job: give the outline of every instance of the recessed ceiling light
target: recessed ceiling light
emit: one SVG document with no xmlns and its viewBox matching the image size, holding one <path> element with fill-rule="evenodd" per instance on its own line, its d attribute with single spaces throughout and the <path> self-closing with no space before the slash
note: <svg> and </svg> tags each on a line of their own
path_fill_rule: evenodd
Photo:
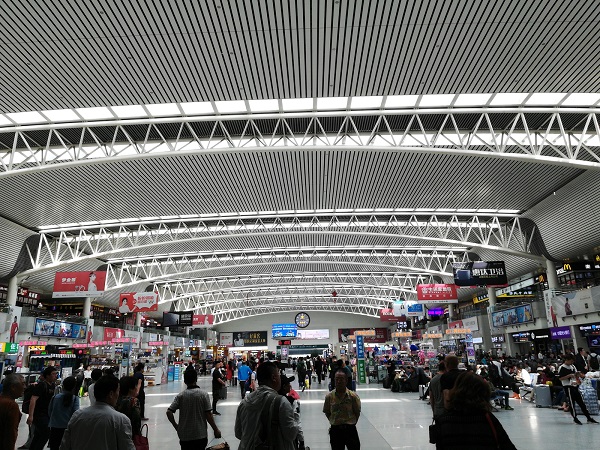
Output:
<svg viewBox="0 0 600 450">
<path fill-rule="evenodd" d="M 80 117 L 71 109 L 60 109 L 58 110 L 51 110 L 41 111 L 42 114 L 47 117 L 50 121 L 55 122 L 75 121 L 79 121 Z"/>
<path fill-rule="evenodd" d="M 161 116 L 167 116 L 180 115 L 180 111 L 175 103 L 165 103 L 161 104 L 149 104 L 145 105 L 151 115 L 158 117 Z"/>
<path fill-rule="evenodd" d="M 490 104 L 492 106 L 506 106 L 521 105 L 525 99 L 530 94 L 526 93 L 496 93 Z"/>
<path fill-rule="evenodd" d="M 526 102 L 527 105 L 540 105 L 553 106 L 558 104 L 567 94 L 565 93 L 534 93 Z"/>
<path fill-rule="evenodd" d="M 295 98 L 293 99 L 282 99 L 282 106 L 284 111 L 294 111 L 313 110 L 313 98 Z"/>
<path fill-rule="evenodd" d="M 108 108 L 104 107 L 94 107 L 90 108 L 76 108 L 77 113 L 81 115 L 85 120 L 94 120 L 109 119 L 114 117 Z"/>
<path fill-rule="evenodd" d="M 393 95 L 387 97 L 385 104 L 385 108 L 401 108 L 414 107 L 418 99 L 418 95 Z"/>
<path fill-rule="evenodd" d="M 317 99 L 317 109 L 322 110 L 347 109 L 346 108 L 348 100 L 348 97 L 321 97 Z"/>
<path fill-rule="evenodd" d="M 180 104 L 185 114 L 191 115 L 200 114 L 214 114 L 214 108 L 210 102 L 185 102 Z"/>
<path fill-rule="evenodd" d="M 215 104 L 219 113 L 234 113 L 247 112 L 246 103 L 242 100 L 236 100 L 232 101 L 216 101 Z"/>
</svg>

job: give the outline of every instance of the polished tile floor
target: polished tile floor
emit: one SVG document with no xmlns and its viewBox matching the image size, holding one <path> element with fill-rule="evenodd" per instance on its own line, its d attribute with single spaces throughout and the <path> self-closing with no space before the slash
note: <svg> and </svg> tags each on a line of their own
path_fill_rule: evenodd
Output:
<svg viewBox="0 0 600 450">
<path fill-rule="evenodd" d="M 417 393 L 393 393 L 389 390 L 382 389 L 380 385 L 364 385 L 357 389 L 362 402 L 362 412 L 358 425 L 362 450 L 413 449 L 434 449 L 428 442 L 428 426 L 431 422 L 431 411 L 426 402 L 420 401 Z M 510 400 L 515 410 L 495 413 L 518 449 L 596 449 L 600 440 L 600 425 L 586 424 L 583 417 L 583 426 L 574 425 L 570 414 L 551 409 L 538 409 L 530 402 Z M 172 382 L 165 385 L 150 387 L 146 389 L 150 449 L 179 449 L 176 433 L 166 418 L 166 410 L 175 394 L 184 388 L 183 382 Z M 306 443 L 312 450 L 329 449 L 327 429 L 328 423 L 322 411 L 323 400 L 327 391 L 325 385 L 314 384 L 312 389 L 301 393 L 302 422 Z M 217 408 L 222 415 L 215 418 L 223 436 L 234 450 L 238 448 L 238 441 L 234 435 L 235 414 L 240 398 L 239 387 L 230 387 L 228 399 L 219 401 Z M 27 428 L 23 418 L 19 431 L 18 445 L 24 444 L 27 436 Z M 199 386 L 210 391 L 210 379 L 202 376 L 199 381 Z M 88 399 L 82 399 L 82 407 L 88 406 Z M 209 440 L 213 436 L 209 426 Z"/>
</svg>

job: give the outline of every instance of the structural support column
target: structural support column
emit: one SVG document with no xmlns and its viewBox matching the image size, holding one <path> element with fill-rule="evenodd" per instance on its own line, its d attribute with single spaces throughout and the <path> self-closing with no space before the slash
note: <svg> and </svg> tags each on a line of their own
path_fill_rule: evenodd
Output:
<svg viewBox="0 0 600 450">
<path fill-rule="evenodd" d="M 135 318 L 135 326 L 140 327 L 141 325 L 141 321 L 142 317 L 141 313 L 137 312 Z"/>
<path fill-rule="evenodd" d="M 447 320 L 451 321 L 453 320 L 455 316 L 454 313 L 454 304 L 451 303 L 448 305 L 449 319 Z"/>
<path fill-rule="evenodd" d="M 7 302 L 9 306 L 16 306 L 18 290 L 18 280 L 17 276 L 13 276 L 13 277 L 9 279 L 7 297 Z"/>
<path fill-rule="evenodd" d="M 487 289 L 488 293 L 489 305 L 491 307 L 495 306 L 497 302 L 496 289 L 493 287 L 488 287 Z"/>
<path fill-rule="evenodd" d="M 559 285 L 558 278 L 556 272 L 556 268 L 554 262 L 547 259 L 546 260 L 546 269 L 548 284 L 549 289 L 555 290 L 559 289 Z"/>
<path fill-rule="evenodd" d="M 83 317 L 89 319 L 91 316 L 91 307 L 92 299 L 91 297 L 87 297 L 84 299 L 83 310 Z"/>
</svg>

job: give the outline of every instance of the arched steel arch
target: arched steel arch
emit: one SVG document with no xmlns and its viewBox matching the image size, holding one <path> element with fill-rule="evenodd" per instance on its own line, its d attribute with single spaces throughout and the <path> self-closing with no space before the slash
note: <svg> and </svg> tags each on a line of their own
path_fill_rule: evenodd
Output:
<svg viewBox="0 0 600 450">
<path fill-rule="evenodd" d="M 421 152 L 499 158 L 596 170 L 600 169 L 600 128 L 597 117 L 599 108 L 552 107 L 480 108 L 450 108 L 392 110 L 283 112 L 272 114 L 243 114 L 109 120 L 80 123 L 55 123 L 2 127 L 0 133 L 14 133 L 13 145 L 0 154 L 0 178 L 41 170 L 51 170 L 75 165 L 104 162 L 113 162 L 185 153 L 246 152 L 277 150 L 295 151 L 330 150 L 366 147 L 378 151 Z M 80 128 L 80 135 L 76 142 L 70 142 L 61 133 L 62 128 Z M 583 118 L 571 129 L 565 128 L 565 114 L 579 114 Z M 49 131 L 46 142 L 38 142 L 29 134 L 40 130 Z M 173 135 L 167 135 L 161 124 L 176 124 L 179 130 Z M 134 135 L 126 128 L 131 125 L 146 127 L 145 131 Z M 337 118 L 335 128 L 323 123 L 323 118 Z M 202 133 L 193 125 L 201 121 L 210 131 Z M 536 130 L 531 123 L 539 123 L 540 114 L 546 117 L 541 128 Z M 425 119 L 433 115 L 444 117 L 432 125 Z M 357 123 L 359 118 L 369 123 L 368 129 Z"/>
</svg>

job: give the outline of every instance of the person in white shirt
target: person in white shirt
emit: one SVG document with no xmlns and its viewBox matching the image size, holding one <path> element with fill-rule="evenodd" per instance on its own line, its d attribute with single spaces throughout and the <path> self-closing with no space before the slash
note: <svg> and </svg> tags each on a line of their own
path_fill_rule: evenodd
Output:
<svg viewBox="0 0 600 450">
<path fill-rule="evenodd" d="M 59 450 L 77 450 L 81 449 L 90 450 L 135 450 L 132 438 L 132 431 L 131 422 L 128 417 L 114 409 L 119 396 L 119 380 L 112 376 L 102 376 L 94 385 L 94 394 L 97 402 L 92 406 L 76 411 L 71 418 L 66 429 Z"/>
<path fill-rule="evenodd" d="M 92 406 L 96 403 L 96 399 L 94 393 L 94 386 L 97 381 L 102 377 L 102 370 L 97 368 L 91 371 L 91 383 L 88 387 L 88 395 L 90 402 L 90 406 Z"/>
</svg>

